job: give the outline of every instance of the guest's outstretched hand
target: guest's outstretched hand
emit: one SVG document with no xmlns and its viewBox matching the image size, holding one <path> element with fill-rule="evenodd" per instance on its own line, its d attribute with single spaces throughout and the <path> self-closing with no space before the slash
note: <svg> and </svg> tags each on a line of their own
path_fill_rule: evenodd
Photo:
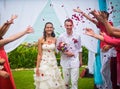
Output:
<svg viewBox="0 0 120 89">
<path fill-rule="evenodd" d="M 97 16 L 100 15 L 100 11 L 93 10 L 89 13 L 92 14 L 93 16 Z"/>
<path fill-rule="evenodd" d="M 17 18 L 19 16 L 17 15 L 12 15 L 11 18 L 11 20 L 13 20 Z"/>
<path fill-rule="evenodd" d="M 85 32 L 86 35 L 93 36 L 95 35 L 94 31 L 90 28 L 84 28 Z"/>
<path fill-rule="evenodd" d="M 85 29 L 85 34 L 95 38 L 100 40 L 103 41 L 104 41 L 104 39 L 103 35 L 104 35 L 106 34 L 102 33 L 100 35 L 95 33 L 91 28 L 85 28 L 84 31 Z"/>
<path fill-rule="evenodd" d="M 103 23 L 106 21 L 107 21 L 106 15 L 100 11 L 98 11 L 94 10 L 89 13 L 91 14 L 99 21 Z"/>
<path fill-rule="evenodd" d="M 25 31 L 26 33 L 27 34 L 35 32 L 34 31 L 32 27 L 30 26 L 28 26 Z"/>
<path fill-rule="evenodd" d="M 19 16 L 17 15 L 12 15 L 9 21 L 7 22 L 9 23 L 13 23 L 13 21 Z"/>
<path fill-rule="evenodd" d="M 77 12 L 82 14 L 84 12 L 79 8 L 75 9 L 72 10 L 75 12 Z"/>
</svg>

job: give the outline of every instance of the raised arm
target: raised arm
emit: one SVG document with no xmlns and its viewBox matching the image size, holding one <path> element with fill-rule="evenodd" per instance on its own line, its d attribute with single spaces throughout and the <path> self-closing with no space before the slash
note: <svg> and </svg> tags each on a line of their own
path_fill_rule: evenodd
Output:
<svg viewBox="0 0 120 89">
<path fill-rule="evenodd" d="M 92 18 L 81 10 L 82 9 L 76 8 L 78 9 L 73 9 L 74 12 L 77 12 L 81 14 L 86 18 L 92 22 L 97 25 L 98 23 L 98 21 Z"/>
<path fill-rule="evenodd" d="M 114 38 L 109 36 L 104 33 L 101 33 L 101 35 L 97 34 L 95 34 L 93 30 L 89 28 L 86 28 L 85 31 L 86 31 L 85 34 L 86 34 L 100 40 L 104 41 L 109 44 L 115 46 L 119 46 L 120 42 L 120 39 L 118 38 Z"/>
<path fill-rule="evenodd" d="M 39 76 L 40 74 L 39 69 L 40 63 L 42 59 L 42 48 L 43 38 L 40 38 L 38 41 L 38 53 L 37 57 L 36 70 L 36 75 Z"/>
<path fill-rule="evenodd" d="M 105 17 L 103 13 L 100 13 L 99 11 L 96 11 L 92 12 L 93 14 L 96 18 L 98 20 L 103 23 L 105 27 L 107 32 L 112 36 L 116 37 L 120 37 L 120 28 L 113 27 L 108 21 Z"/>
<path fill-rule="evenodd" d="M 116 46 L 120 46 L 120 39 L 118 38 L 114 38 L 107 35 L 103 35 L 104 39 L 105 42 L 111 45 Z"/>
<path fill-rule="evenodd" d="M 104 37 L 101 35 L 94 33 L 94 31 L 90 28 L 85 28 L 84 31 L 85 29 L 85 34 L 95 38 L 100 40 L 103 41 L 104 41 Z"/>
<path fill-rule="evenodd" d="M 17 15 L 12 15 L 10 19 L 10 21 L 9 19 L 6 23 L 2 24 L 4 25 L 0 27 L 0 37 L 4 36 L 7 31 L 12 23 L 13 23 L 14 19 L 18 18 L 17 17 Z"/>
<path fill-rule="evenodd" d="M 108 33 L 113 36 L 116 37 L 120 37 L 120 28 L 118 28 L 111 26 L 111 25 L 108 21 L 104 20 L 104 24 Z"/>
<path fill-rule="evenodd" d="M 0 46 L 3 46 L 15 40 L 20 38 L 21 37 L 25 35 L 33 32 L 32 26 L 31 28 L 29 25 L 29 28 L 28 26 L 26 30 L 13 35 L 9 37 L 4 39 L 0 39 Z"/>
</svg>

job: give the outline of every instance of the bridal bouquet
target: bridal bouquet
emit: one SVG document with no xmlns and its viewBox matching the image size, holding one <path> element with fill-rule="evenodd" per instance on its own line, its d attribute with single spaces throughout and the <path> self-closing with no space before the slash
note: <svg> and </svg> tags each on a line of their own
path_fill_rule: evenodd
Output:
<svg viewBox="0 0 120 89">
<path fill-rule="evenodd" d="M 58 50 L 63 52 L 68 51 L 67 48 L 67 44 L 63 42 L 60 42 L 57 48 Z"/>
</svg>

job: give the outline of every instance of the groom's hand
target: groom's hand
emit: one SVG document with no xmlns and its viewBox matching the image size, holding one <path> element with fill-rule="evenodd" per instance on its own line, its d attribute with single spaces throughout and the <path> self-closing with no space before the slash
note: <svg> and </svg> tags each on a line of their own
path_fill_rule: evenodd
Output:
<svg viewBox="0 0 120 89">
<path fill-rule="evenodd" d="M 67 51 L 68 52 L 63 52 L 69 57 L 71 57 L 75 55 L 71 52 Z"/>
</svg>

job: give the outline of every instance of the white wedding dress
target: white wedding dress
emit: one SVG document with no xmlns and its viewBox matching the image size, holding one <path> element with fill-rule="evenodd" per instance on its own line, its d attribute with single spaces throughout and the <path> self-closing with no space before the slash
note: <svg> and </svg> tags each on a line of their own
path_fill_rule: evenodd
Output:
<svg viewBox="0 0 120 89">
<path fill-rule="evenodd" d="M 40 71 L 40 76 L 36 76 L 36 74 L 34 74 L 34 78 L 35 84 L 34 82 L 36 89 L 65 89 L 65 84 L 63 78 L 62 80 L 61 72 L 59 70 L 59 68 L 58 68 L 56 59 L 55 54 L 55 44 L 43 44 L 42 47 L 42 51 L 43 55 L 42 53 L 42 58 L 39 69 Z"/>
</svg>

